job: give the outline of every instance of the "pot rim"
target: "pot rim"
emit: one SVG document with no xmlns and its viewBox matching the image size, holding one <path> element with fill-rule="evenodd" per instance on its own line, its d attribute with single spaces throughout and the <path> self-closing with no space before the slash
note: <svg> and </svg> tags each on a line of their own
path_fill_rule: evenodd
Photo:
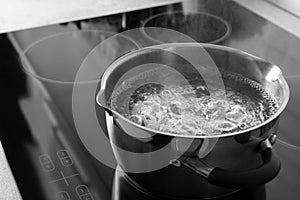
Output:
<svg viewBox="0 0 300 200">
<path fill-rule="evenodd" d="M 124 55 L 120 57 L 116 60 L 107 68 L 103 74 L 100 82 L 101 86 L 96 98 L 97 104 L 111 111 L 115 115 L 125 121 L 137 127 L 154 134 L 158 133 L 163 135 L 181 138 L 198 139 L 220 138 L 233 136 L 249 132 L 260 128 L 269 123 L 278 117 L 279 117 L 286 107 L 289 101 L 290 93 L 289 87 L 283 75 L 281 70 L 278 66 L 271 63 L 263 59 L 241 50 L 230 47 L 213 44 L 205 43 L 198 43 L 169 43 L 150 46 L 135 50 Z M 220 134 L 216 135 L 204 135 L 206 136 L 198 135 L 197 136 L 191 135 L 181 135 L 173 133 L 165 132 L 148 128 L 133 122 L 117 112 L 107 107 L 105 102 L 104 106 L 100 97 L 105 90 L 105 84 L 109 75 L 113 71 L 117 68 L 124 58 L 132 56 L 138 52 L 143 49 L 152 49 L 156 47 L 160 49 L 164 48 L 166 49 L 170 48 L 175 45 L 186 46 L 196 45 L 200 45 L 204 47 L 215 49 L 219 49 L 237 53 L 237 54 L 241 54 L 259 61 L 265 62 L 277 67 L 280 71 L 279 79 L 280 79 L 282 87 L 283 87 L 285 92 L 283 101 L 277 112 L 264 122 L 250 128 L 244 130 L 231 133 Z"/>
</svg>

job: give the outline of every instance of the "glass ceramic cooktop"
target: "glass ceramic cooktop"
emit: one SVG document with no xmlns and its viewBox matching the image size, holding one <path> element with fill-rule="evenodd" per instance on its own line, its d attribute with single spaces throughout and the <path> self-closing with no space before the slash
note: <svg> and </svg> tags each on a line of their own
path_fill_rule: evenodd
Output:
<svg viewBox="0 0 300 200">
<path fill-rule="evenodd" d="M 100 163 L 85 150 L 75 131 L 72 110 L 72 85 L 65 82 L 72 81 L 80 64 L 86 56 L 96 45 L 101 40 L 120 31 L 118 23 L 105 23 L 101 20 L 80 23 L 81 31 L 78 31 L 78 24 L 57 25 L 12 33 L 9 36 L 15 47 L 21 52 L 29 45 L 43 37 L 50 36 L 48 42 L 26 55 L 33 68 L 45 78 L 65 81 L 64 83 L 41 81 L 46 92 L 40 94 L 41 89 L 36 89 L 36 85 L 29 77 L 30 95 L 20 101 L 21 107 L 33 132 L 34 145 L 29 144 L 24 147 L 33 166 L 30 170 L 35 170 L 34 176 L 40 188 L 42 198 L 63 200 L 68 199 L 82 200 L 101 199 L 152 199 L 137 191 L 128 182 L 121 172 L 116 172 Z M 299 105 L 300 97 L 300 39 L 236 4 L 232 3 L 224 16 L 229 22 L 232 28 L 230 36 L 221 44 L 240 49 L 265 59 L 279 66 L 283 71 L 291 90 L 291 97 L 288 105 L 281 117 L 277 141 L 275 145 L 282 163 L 281 171 L 276 178 L 264 186 L 258 186 L 241 192 L 226 199 L 256 199 L 279 200 L 285 199 L 290 200 L 300 198 L 300 192 L 298 188 L 300 184 L 300 137 L 299 133 L 300 127 L 300 109 Z M 100 52 L 102 60 L 92 60 L 95 64 L 101 62 L 109 62 L 105 56 L 118 52 L 137 48 L 134 44 L 124 40 L 125 44 L 119 40 L 107 44 L 107 52 Z M 146 18 L 142 11 L 139 16 L 136 11 L 134 16 Z M 127 20 L 127 26 L 133 29 L 134 25 Z M 22 189 L 30 191 L 29 187 L 19 186 Z M 135 18 L 129 15 L 128 19 L 136 22 Z M 20 171 L 19 167 L 11 167 L 16 171 Z M 23 192 L 24 196 L 30 196 L 29 192 Z M 93 145 L 97 146 L 97 142 L 90 141 Z M 45 119 L 45 111 L 49 118 Z M 26 173 L 25 169 L 21 169 L 22 173 Z M 15 173 L 18 181 L 17 175 L 21 173 Z M 13 155 L 8 153 L 8 157 Z"/>
</svg>

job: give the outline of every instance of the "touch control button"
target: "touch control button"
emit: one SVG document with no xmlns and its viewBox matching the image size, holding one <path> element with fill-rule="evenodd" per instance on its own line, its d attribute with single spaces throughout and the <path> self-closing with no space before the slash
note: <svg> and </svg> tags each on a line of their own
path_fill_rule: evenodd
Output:
<svg viewBox="0 0 300 200">
<path fill-rule="evenodd" d="M 68 150 L 59 150 L 57 153 L 57 156 L 58 154 L 59 158 L 63 158 L 70 157 L 68 152 L 66 151 Z"/>
<path fill-rule="evenodd" d="M 66 167 L 68 167 L 72 165 L 73 163 L 73 161 L 70 155 L 67 150 L 61 150 L 57 152 L 57 154 L 62 165 Z"/>
<path fill-rule="evenodd" d="M 84 195 L 79 198 L 82 200 L 94 200 L 92 196 L 89 194 L 85 195 Z"/>
<path fill-rule="evenodd" d="M 69 195 L 66 191 L 61 191 L 56 194 L 56 199 L 59 200 L 71 200 L 70 196 Z"/>
<path fill-rule="evenodd" d="M 80 185 L 76 187 L 76 191 L 80 199 L 81 200 L 94 200 L 90 192 L 89 191 L 88 187 L 85 185 Z"/>
<path fill-rule="evenodd" d="M 88 186 L 82 185 L 80 185 L 76 187 L 76 191 L 79 196 L 81 196 L 89 193 L 89 191 L 87 187 Z"/>
<path fill-rule="evenodd" d="M 54 170 L 55 168 L 55 167 L 49 155 L 45 154 L 44 154 L 40 156 L 39 155 L 39 160 L 42 167 L 44 171 L 49 172 Z"/>
</svg>

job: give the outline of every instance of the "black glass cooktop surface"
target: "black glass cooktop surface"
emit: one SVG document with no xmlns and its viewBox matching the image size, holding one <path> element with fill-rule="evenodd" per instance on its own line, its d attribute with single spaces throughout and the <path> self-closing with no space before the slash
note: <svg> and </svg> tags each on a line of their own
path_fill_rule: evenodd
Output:
<svg viewBox="0 0 300 200">
<path fill-rule="evenodd" d="M 31 199 L 61 200 L 124 199 L 156 199 L 139 191 L 127 180 L 122 171 L 116 171 L 99 162 L 85 147 L 83 143 L 88 142 L 95 148 L 99 148 L 99 143 L 92 138 L 88 141 L 84 141 L 78 136 L 73 117 L 72 108 L 72 82 L 79 66 L 100 41 L 121 31 L 140 26 L 141 22 L 154 13 L 165 9 L 160 10 L 135 11 L 131 16 L 128 12 L 126 25 L 122 20 L 122 15 L 60 25 L 56 25 L 13 33 L 9 34 L 9 39 L 18 53 L 11 52 L 4 57 L 10 61 L 6 65 L 12 65 L 19 69 L 9 68 L 4 68 L 4 73 L 9 74 L 1 80 L 14 82 L 8 87 L 2 88 L 18 100 L 2 99 L 3 103 L 14 109 L 6 109 L 10 113 L 2 121 L 1 140 L 17 183 L 24 200 Z M 231 3 L 223 17 L 228 21 L 232 28 L 229 37 L 222 41 L 221 45 L 237 48 L 258 56 L 280 66 L 289 85 L 291 93 L 290 101 L 286 109 L 281 115 L 277 141 L 274 147 L 278 153 L 281 160 L 282 166 L 278 176 L 267 184 L 245 189 L 222 199 L 255 199 L 278 200 L 284 199 L 291 200 L 300 198 L 300 141 L 300 109 L 299 105 L 300 97 L 300 39 L 235 3 Z M 108 62 L 107 56 L 136 49 L 135 43 L 123 38 L 106 44 L 106 52 L 99 52 L 101 60 L 92 60 L 91 63 Z M 20 70 L 20 60 L 11 61 L 21 56 L 28 46 L 44 37 L 49 37 L 40 46 L 26 53 L 27 61 L 30 65 L 42 78 L 38 84 L 32 76 L 30 69 Z M 81 110 L 83 115 L 85 107 Z"/>
</svg>

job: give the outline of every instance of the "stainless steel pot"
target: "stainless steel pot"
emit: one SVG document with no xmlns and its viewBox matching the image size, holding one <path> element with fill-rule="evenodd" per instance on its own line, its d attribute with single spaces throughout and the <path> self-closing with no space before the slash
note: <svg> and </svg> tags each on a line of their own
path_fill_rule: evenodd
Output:
<svg viewBox="0 0 300 200">
<path fill-rule="evenodd" d="M 175 199 L 181 198 L 190 199 L 220 197 L 237 191 L 242 188 L 254 185 L 265 184 L 274 178 L 280 170 L 280 161 L 272 146 L 275 142 L 278 128 L 279 116 L 287 105 L 289 97 L 289 88 L 278 66 L 239 50 L 227 47 L 209 44 L 185 43 L 174 43 L 144 48 L 127 54 L 114 61 L 104 73 L 99 84 L 99 91 L 96 98 L 98 105 L 105 109 L 105 113 L 107 130 L 115 156 L 121 168 L 126 172 L 128 179 L 143 191 L 153 194 L 159 197 Z M 170 66 L 188 79 L 188 72 L 193 71 L 195 66 L 190 66 L 182 57 L 172 53 L 178 49 L 182 50 L 188 54 L 199 51 L 205 50 L 219 69 L 240 74 L 261 84 L 277 101 L 279 105 L 278 111 L 263 123 L 249 129 L 229 134 L 214 136 L 191 136 L 171 134 L 152 130 L 134 123 L 110 108 L 108 102 L 115 87 L 122 82 L 123 74 L 131 74 L 135 67 L 156 63 Z M 199 66 L 203 64 L 199 57 Z"/>
</svg>

